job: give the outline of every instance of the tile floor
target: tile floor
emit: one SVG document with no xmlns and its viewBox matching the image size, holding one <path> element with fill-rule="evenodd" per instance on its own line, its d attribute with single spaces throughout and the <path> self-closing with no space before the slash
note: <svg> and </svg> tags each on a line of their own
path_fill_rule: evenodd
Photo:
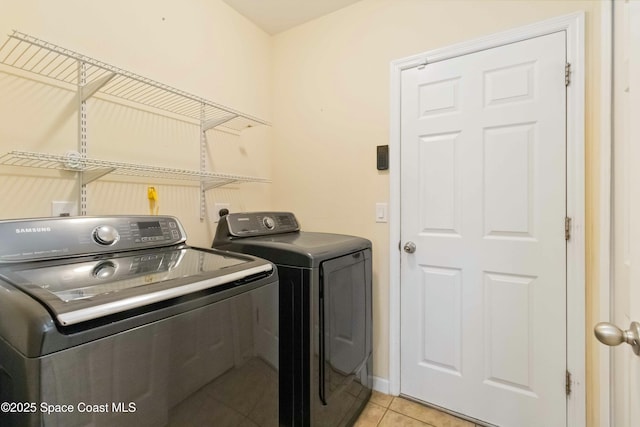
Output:
<svg viewBox="0 0 640 427">
<path fill-rule="evenodd" d="M 396 397 L 373 391 L 372 397 L 354 426 L 357 427 L 390 427 L 394 426 L 411 427 L 481 427 L 471 422 L 460 419 L 432 408 L 424 406 L 401 397 Z"/>
</svg>

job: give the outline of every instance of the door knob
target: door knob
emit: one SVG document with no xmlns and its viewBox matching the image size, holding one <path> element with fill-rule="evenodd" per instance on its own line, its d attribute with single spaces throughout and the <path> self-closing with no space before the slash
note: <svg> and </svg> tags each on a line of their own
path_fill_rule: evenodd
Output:
<svg viewBox="0 0 640 427">
<path fill-rule="evenodd" d="M 403 248 L 406 253 L 414 253 L 416 249 L 416 246 L 414 242 L 408 241 L 410 242 L 405 243 L 404 247 Z"/>
<path fill-rule="evenodd" d="M 596 325 L 594 329 L 595 334 L 598 340 L 602 343 L 609 346 L 616 346 L 624 342 L 625 342 L 631 345 L 635 354 L 640 356 L 640 323 L 633 321 L 630 325 L 629 329 L 624 331 L 612 324 L 607 322 L 601 322 Z"/>
</svg>

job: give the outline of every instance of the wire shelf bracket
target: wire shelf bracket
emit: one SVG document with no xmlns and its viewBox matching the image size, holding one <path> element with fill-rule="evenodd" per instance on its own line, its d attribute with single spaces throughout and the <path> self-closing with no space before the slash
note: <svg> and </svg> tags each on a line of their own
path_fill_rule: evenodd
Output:
<svg viewBox="0 0 640 427">
<path fill-rule="evenodd" d="M 80 86 L 80 97 L 83 102 L 94 96 L 97 91 L 98 91 L 111 80 L 116 77 L 116 73 L 110 73 L 100 78 L 95 80 L 91 83 Z"/>
</svg>

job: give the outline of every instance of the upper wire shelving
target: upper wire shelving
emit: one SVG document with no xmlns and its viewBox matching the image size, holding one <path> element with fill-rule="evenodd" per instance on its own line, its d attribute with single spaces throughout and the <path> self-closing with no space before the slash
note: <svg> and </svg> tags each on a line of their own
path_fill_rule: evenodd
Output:
<svg viewBox="0 0 640 427">
<path fill-rule="evenodd" d="M 82 54 L 18 31 L 14 31 L 0 47 L 0 65 L 17 71 L 18 76 L 34 76 L 35 80 L 77 92 L 78 120 L 78 150 L 73 156 L 21 151 L 11 151 L 0 156 L 0 165 L 8 165 L 63 170 L 76 172 L 79 180 L 79 212 L 85 216 L 87 209 L 87 184 L 108 174 L 150 177 L 183 180 L 198 180 L 200 184 L 200 217 L 204 221 L 206 207 L 205 192 L 210 189 L 233 183 L 256 182 L 269 183 L 270 179 L 207 171 L 206 163 L 207 130 L 214 129 L 238 135 L 247 128 L 263 125 L 270 126 L 269 122 L 114 66 Z M 87 100 L 95 96 L 108 101 L 145 109 L 172 118 L 184 119 L 200 127 L 200 170 L 196 171 L 94 159 L 87 157 Z"/>
<path fill-rule="evenodd" d="M 81 98 L 87 99 L 97 93 L 170 113 L 204 123 L 205 129 L 217 128 L 239 132 L 249 127 L 270 124 L 266 121 L 246 114 L 181 90 L 122 69 L 15 30 L 0 48 L 0 63 L 61 83 L 81 87 Z M 84 67 L 84 79 L 86 83 L 81 82 L 77 68 L 80 61 Z"/>
</svg>

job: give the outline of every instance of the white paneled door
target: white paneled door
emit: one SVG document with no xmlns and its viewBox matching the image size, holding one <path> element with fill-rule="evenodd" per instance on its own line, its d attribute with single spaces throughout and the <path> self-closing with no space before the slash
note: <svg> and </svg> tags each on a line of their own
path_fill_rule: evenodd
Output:
<svg viewBox="0 0 640 427">
<path fill-rule="evenodd" d="M 566 363 L 566 139 L 565 32 L 558 32 L 402 71 L 401 99 L 401 244 L 404 250 L 401 262 L 401 393 L 476 419 L 503 427 L 566 426 L 567 420 L 565 383 Z"/>
</svg>

